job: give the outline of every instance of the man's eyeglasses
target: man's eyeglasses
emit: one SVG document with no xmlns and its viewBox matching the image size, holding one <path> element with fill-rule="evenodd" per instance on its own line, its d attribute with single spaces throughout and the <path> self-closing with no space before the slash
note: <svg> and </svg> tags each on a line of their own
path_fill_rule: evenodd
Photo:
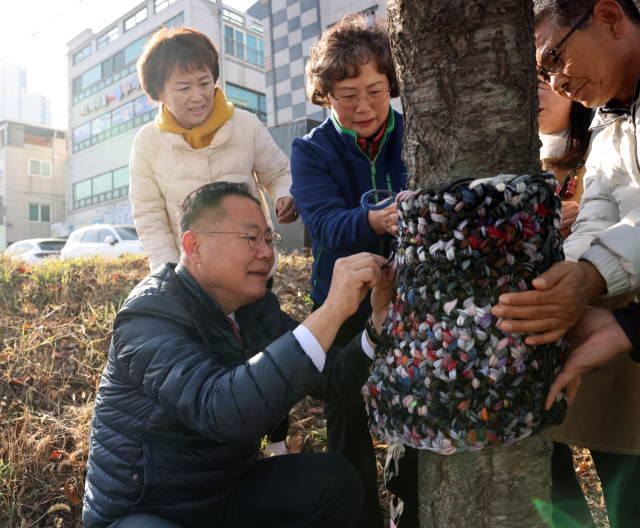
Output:
<svg viewBox="0 0 640 528">
<path fill-rule="evenodd" d="M 231 232 L 197 231 L 194 233 L 203 234 L 240 234 L 245 235 L 250 248 L 257 251 L 263 246 L 266 241 L 268 246 L 275 248 L 278 243 L 282 241 L 280 234 L 274 231 L 270 231 L 264 234 L 260 228 L 253 228 L 246 232 Z"/>
<path fill-rule="evenodd" d="M 375 105 L 380 104 L 387 100 L 390 92 L 390 87 L 385 89 L 378 89 L 370 91 L 363 96 L 369 103 Z M 358 94 L 350 94 L 337 97 L 330 93 L 331 97 L 338 102 L 339 106 L 344 109 L 350 109 L 356 107 L 362 97 Z"/>
<path fill-rule="evenodd" d="M 560 42 L 555 48 L 544 55 L 541 62 L 541 70 L 538 74 L 538 79 L 548 85 L 550 81 L 550 74 L 555 74 L 559 73 L 563 70 L 565 65 L 563 60 L 556 54 L 557 51 L 568 39 L 591 15 L 593 11 L 593 7 L 588 13 L 577 22 L 571 30 Z"/>
</svg>

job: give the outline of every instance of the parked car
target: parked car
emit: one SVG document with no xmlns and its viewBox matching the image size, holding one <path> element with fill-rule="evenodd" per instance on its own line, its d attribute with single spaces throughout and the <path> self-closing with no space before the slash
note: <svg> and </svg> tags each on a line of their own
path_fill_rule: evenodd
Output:
<svg viewBox="0 0 640 528">
<path fill-rule="evenodd" d="M 62 249 L 67 241 L 63 239 L 49 239 L 39 238 L 19 241 L 12 244 L 5 250 L 5 253 L 14 259 L 20 260 L 34 264 L 40 263 L 44 259 L 59 259 Z"/>
<path fill-rule="evenodd" d="M 81 228 L 71 233 L 61 253 L 62 259 L 100 255 L 118 258 L 126 254 L 146 254 L 134 226 L 102 224 L 96 224 L 88 227 Z"/>
</svg>

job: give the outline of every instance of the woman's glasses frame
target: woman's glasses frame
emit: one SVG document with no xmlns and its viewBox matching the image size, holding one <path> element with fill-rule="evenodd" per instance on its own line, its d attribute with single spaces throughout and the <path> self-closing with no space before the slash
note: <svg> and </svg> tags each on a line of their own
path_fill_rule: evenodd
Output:
<svg viewBox="0 0 640 528">
<path fill-rule="evenodd" d="M 389 96 L 391 90 L 388 86 L 386 89 L 377 89 L 369 91 L 363 96 L 356 94 L 350 94 L 337 97 L 329 91 L 329 95 L 336 101 L 337 101 L 339 106 L 344 109 L 351 109 L 357 106 L 362 98 L 366 99 L 370 104 L 375 105 L 381 104 L 385 102 Z M 373 99 L 377 98 L 377 93 L 380 92 L 380 96 L 382 99 L 378 101 L 371 99 L 371 94 L 375 94 Z M 352 99 L 346 99 L 348 98 L 354 98 Z"/>
</svg>

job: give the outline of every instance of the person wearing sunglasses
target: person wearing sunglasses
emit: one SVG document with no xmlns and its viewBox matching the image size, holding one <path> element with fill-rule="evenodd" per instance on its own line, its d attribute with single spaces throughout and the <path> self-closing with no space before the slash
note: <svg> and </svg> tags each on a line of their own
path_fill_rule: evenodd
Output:
<svg viewBox="0 0 640 528">
<path fill-rule="evenodd" d="M 91 426 L 82 525 L 87 528 L 245 528 L 266 527 L 326 528 L 351 527 L 361 509 L 363 490 L 360 478 L 347 459 L 332 453 L 303 453 L 259 459 L 262 438 L 273 425 L 307 394 L 335 403 L 357 397 L 367 379 L 393 293 L 393 272 L 379 255 L 361 253 L 337 261 L 330 291 L 323 306 L 299 324 L 280 308 L 276 296 L 265 288 L 279 235 L 272 231 L 250 186 L 241 183 L 221 182 L 207 184 L 186 196 L 179 205 L 178 217 L 181 246 L 181 263 L 164 263 L 136 286 L 115 318 L 108 361 L 99 387 Z M 344 320 L 354 313 L 371 288 L 372 323 L 341 350 L 331 345 Z"/>
<path fill-rule="evenodd" d="M 406 168 L 401 158 L 403 130 L 402 115 L 391 108 L 390 99 L 400 95 L 386 24 L 382 19 L 352 14 L 345 17 L 323 33 L 310 52 L 306 67 L 306 92 L 311 103 L 329 109 L 332 115 L 305 137 L 295 139 L 292 146 L 292 196 L 313 241 L 312 247 L 314 262 L 311 276 L 313 309 L 323 306 L 332 281 L 334 265 L 339 258 L 365 251 L 388 256 L 392 239 L 397 229 L 398 212 L 395 201 L 379 211 L 367 211 L 360 205 L 363 194 L 373 189 L 398 192 L 405 188 Z M 363 399 L 359 398 L 350 405 L 326 405 L 328 451 L 344 455 L 357 470 L 365 487 L 365 498 L 361 514 L 356 523 L 356 528 L 383 528 L 383 518 L 378 495 L 376 459 Z M 404 474 L 416 474 L 408 487 L 412 505 L 400 502 L 399 496 L 407 496 L 387 480 L 395 496 L 391 509 L 392 520 L 402 516 L 402 526 L 418 526 L 417 503 L 417 457 L 405 465 Z M 356 313 L 346 321 L 335 339 L 338 346 L 348 342 L 363 329 L 371 308 L 367 297 Z M 400 454 L 394 459 L 404 461 L 404 447 L 399 445 Z M 398 474 L 396 468 L 384 474 Z"/>
<path fill-rule="evenodd" d="M 555 264 L 532 283 L 536 291 L 502 295 L 492 314 L 507 319 L 500 325 L 503 331 L 537 333 L 526 338 L 527 345 L 553 342 L 565 334 L 580 320 L 588 304 L 595 302 L 610 309 L 625 302 L 624 294 L 632 298 L 640 286 L 640 169 L 637 132 L 640 128 L 640 14 L 633 0 L 534 0 L 538 76 L 558 95 L 598 110 L 590 128 L 599 131 L 592 144 L 583 180 L 584 189 L 577 218 L 564 245 L 566 261 Z M 640 508 L 635 491 L 640 485 L 640 367 L 626 354 L 586 374 L 563 424 L 553 430 L 556 442 L 590 449 L 601 480 L 611 528 L 634 526 L 640 517 Z M 592 521 L 571 470 L 564 482 L 554 473 L 554 498 L 574 496 L 575 502 L 566 501 L 554 512 L 558 526 L 592 526 Z M 570 468 L 572 456 L 566 447 L 563 462 L 554 456 L 553 468 Z"/>
</svg>

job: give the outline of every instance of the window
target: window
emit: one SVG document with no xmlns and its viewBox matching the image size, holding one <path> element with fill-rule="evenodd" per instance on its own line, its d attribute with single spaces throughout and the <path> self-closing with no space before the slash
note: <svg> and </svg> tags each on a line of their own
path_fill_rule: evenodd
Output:
<svg viewBox="0 0 640 528">
<path fill-rule="evenodd" d="M 147 7 L 145 7 L 124 21 L 124 30 L 125 32 L 130 30 L 143 21 L 147 18 Z"/>
<path fill-rule="evenodd" d="M 116 238 L 113 233 L 110 229 L 102 229 L 100 232 L 98 243 L 106 243 L 106 237 L 109 236 L 113 237 L 115 240 Z"/>
<path fill-rule="evenodd" d="M 82 91 L 86 89 L 98 81 L 102 78 L 102 65 L 98 64 L 89 70 L 85 72 L 79 77 L 73 80 L 73 93 L 75 94 Z"/>
<path fill-rule="evenodd" d="M 98 243 L 100 231 L 102 231 L 99 229 L 91 229 L 85 232 L 81 242 L 84 244 L 89 243 Z"/>
<path fill-rule="evenodd" d="M 91 123 L 91 130 L 93 134 L 97 135 L 111 128 L 111 114 L 109 113 L 101 116 L 95 119 Z"/>
<path fill-rule="evenodd" d="M 108 59 L 102 63 L 102 78 L 108 77 L 113 71 L 113 63 L 112 58 Z"/>
<path fill-rule="evenodd" d="M 246 35 L 246 42 L 247 46 L 246 51 L 247 56 L 246 60 L 251 63 L 257 65 L 264 66 L 263 40 L 252 35 L 248 33 Z"/>
<path fill-rule="evenodd" d="M 141 53 L 148 38 L 148 36 L 145 36 L 140 39 L 126 47 L 124 50 L 124 64 L 128 64 L 137 60 L 137 59 Z"/>
<path fill-rule="evenodd" d="M 236 43 L 235 56 L 239 57 L 239 58 L 243 59 L 245 58 L 244 53 L 244 33 L 240 31 L 236 30 Z"/>
<path fill-rule="evenodd" d="M 104 34 L 98 37 L 96 46 L 98 50 L 101 49 L 118 38 L 118 27 L 116 26 Z"/>
<path fill-rule="evenodd" d="M 72 83 L 72 90 L 73 94 L 77 94 L 77 93 L 82 91 L 82 77 L 77 77 L 79 78 L 74 79 Z"/>
<path fill-rule="evenodd" d="M 134 240 L 139 240 L 139 238 L 135 227 L 115 227 L 115 229 L 118 234 L 123 241 Z"/>
<path fill-rule="evenodd" d="M 155 11 L 156 13 L 164 9 L 170 5 L 176 2 L 176 0 L 155 0 Z"/>
<path fill-rule="evenodd" d="M 121 133 L 147 123 L 151 121 L 157 111 L 157 107 L 150 103 L 147 95 L 143 95 L 131 102 L 114 109 L 95 118 L 91 121 L 73 129 L 72 135 L 73 139 L 73 152 L 77 152 L 92 145 L 104 141 Z"/>
<path fill-rule="evenodd" d="M 73 209 L 79 209 L 100 203 L 128 197 L 129 188 L 129 167 L 125 166 L 120 168 L 94 177 L 80 182 L 73 185 Z"/>
<path fill-rule="evenodd" d="M 163 25 L 164 26 L 168 28 L 175 27 L 183 27 L 184 25 L 184 13 L 180 13 L 180 14 L 165 22 Z"/>
<path fill-rule="evenodd" d="M 141 54 L 149 35 L 145 35 L 125 48 L 106 60 L 100 65 L 94 67 L 72 81 L 73 103 L 74 105 L 92 93 L 80 93 L 91 88 L 94 92 L 112 84 L 122 78 L 129 73 L 135 72 L 135 62 Z M 167 27 L 179 27 L 184 25 L 184 13 L 181 13 L 162 24 Z M 96 83 L 100 83 L 96 88 Z"/>
<path fill-rule="evenodd" d="M 231 55 L 244 59 L 253 64 L 264 67 L 264 48 L 263 39 L 256 36 L 225 25 L 225 53 Z M 246 46 L 245 43 L 245 36 L 246 38 Z"/>
<path fill-rule="evenodd" d="M 65 244 L 65 241 L 56 241 L 52 240 L 50 241 L 44 241 L 37 244 L 41 250 L 46 251 L 61 251 Z"/>
<path fill-rule="evenodd" d="M 29 159 L 29 169 L 28 171 L 29 175 L 47 177 L 51 177 L 51 162 L 41 160 Z"/>
<path fill-rule="evenodd" d="M 264 31 L 263 26 L 260 24 L 256 22 L 252 22 L 252 27 L 253 31 L 262 35 Z"/>
<path fill-rule="evenodd" d="M 73 55 L 73 63 L 74 65 L 78 63 L 91 54 L 91 43 L 84 48 L 80 51 Z"/>
<path fill-rule="evenodd" d="M 266 100 L 266 96 L 262 94 L 248 90 L 244 88 L 227 83 L 225 94 L 228 100 L 238 107 L 257 114 L 260 119 L 265 123 L 267 119 Z"/>
<path fill-rule="evenodd" d="M 5 167 L 5 160 L 4 158 L 0 158 L 0 178 L 2 178 L 4 177 Z M 0 216 L 2 214 L 1 210 L 0 212 Z"/>
<path fill-rule="evenodd" d="M 133 113 L 134 105 L 132 101 L 131 103 L 122 106 L 111 113 L 111 118 L 112 128 L 122 123 L 125 123 L 133 118 Z M 92 134 L 95 135 L 95 133 Z"/>
<path fill-rule="evenodd" d="M 224 19 L 244 27 L 245 21 L 244 16 L 231 11 L 227 9 L 222 9 L 222 15 Z"/>
<path fill-rule="evenodd" d="M 29 220 L 33 222 L 42 222 L 46 223 L 50 222 L 50 205 L 29 204 Z"/>
<path fill-rule="evenodd" d="M 72 134 L 73 140 L 74 145 L 76 145 L 83 141 L 91 138 L 91 121 L 74 129 Z"/>
</svg>

